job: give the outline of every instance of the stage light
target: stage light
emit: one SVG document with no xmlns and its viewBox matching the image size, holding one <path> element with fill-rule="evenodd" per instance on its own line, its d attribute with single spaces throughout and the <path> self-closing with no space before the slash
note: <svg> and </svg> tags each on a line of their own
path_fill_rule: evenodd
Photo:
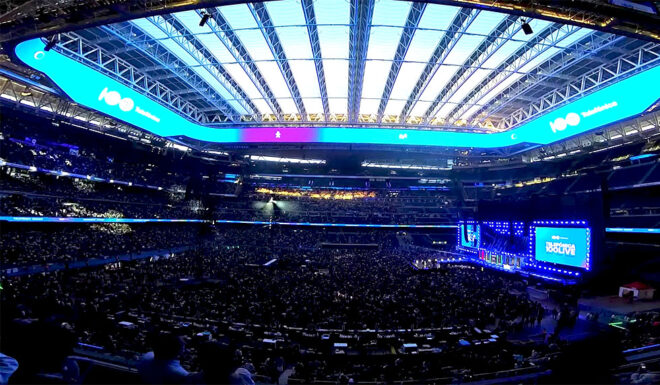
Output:
<svg viewBox="0 0 660 385">
<path fill-rule="evenodd" d="M 211 16 L 209 13 L 202 13 L 202 17 L 199 23 L 199 26 L 202 27 L 205 25 Z"/>
<path fill-rule="evenodd" d="M 527 35 L 533 34 L 533 30 L 529 24 L 528 21 L 524 21 L 522 25 L 522 28 L 523 32 Z"/>
<path fill-rule="evenodd" d="M 243 157 L 252 161 L 260 161 L 271 162 L 284 163 L 307 164 L 326 164 L 326 160 L 314 159 L 306 159 L 292 158 L 278 157 L 268 156 L 250 155 L 246 155 Z"/>
<path fill-rule="evenodd" d="M 56 35 L 54 35 L 49 38 L 47 43 L 44 48 L 44 51 L 50 51 L 58 42 L 59 44 L 59 37 Z"/>
</svg>

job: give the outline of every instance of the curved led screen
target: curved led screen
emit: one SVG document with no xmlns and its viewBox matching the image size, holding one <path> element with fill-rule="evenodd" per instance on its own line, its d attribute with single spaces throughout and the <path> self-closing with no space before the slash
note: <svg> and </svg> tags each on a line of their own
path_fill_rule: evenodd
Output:
<svg viewBox="0 0 660 385">
<path fill-rule="evenodd" d="M 45 51 L 42 39 L 33 39 L 17 44 L 15 54 L 26 64 L 46 74 L 77 103 L 163 137 L 184 136 L 202 141 L 222 143 L 334 143 L 441 146 L 448 147 L 497 148 L 526 143 L 534 145 L 544 145 L 558 141 L 640 114 L 660 97 L 660 88 L 653 85 L 660 83 L 660 65 L 652 68 L 594 92 L 553 111 L 544 114 L 510 131 L 490 134 L 402 129 L 319 127 L 276 128 L 272 127 L 244 128 L 217 128 L 196 124 L 114 79 L 54 50 Z"/>
</svg>

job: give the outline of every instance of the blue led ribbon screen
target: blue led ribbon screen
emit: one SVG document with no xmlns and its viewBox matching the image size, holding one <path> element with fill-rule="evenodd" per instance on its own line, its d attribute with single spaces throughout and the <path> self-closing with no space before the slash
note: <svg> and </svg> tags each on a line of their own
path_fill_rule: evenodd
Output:
<svg viewBox="0 0 660 385">
<path fill-rule="evenodd" d="M 495 133 L 474 133 L 408 129 L 356 128 L 330 127 L 285 127 L 217 128 L 194 123 L 146 96 L 114 79 L 52 49 L 44 51 L 45 44 L 40 38 L 20 42 L 15 48 L 16 55 L 26 64 L 46 74 L 75 102 L 162 137 L 183 136 L 207 142 L 226 143 L 336 143 L 439 146 L 448 147 L 498 148 L 527 143 L 533 145 L 546 145 L 640 114 L 660 98 L 660 65 L 643 71 L 544 114 L 512 130 Z"/>
</svg>

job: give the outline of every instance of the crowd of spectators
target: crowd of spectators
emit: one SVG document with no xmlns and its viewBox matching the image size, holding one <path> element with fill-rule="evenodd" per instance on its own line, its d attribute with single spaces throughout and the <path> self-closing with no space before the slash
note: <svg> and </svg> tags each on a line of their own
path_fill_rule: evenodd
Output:
<svg viewBox="0 0 660 385">
<path fill-rule="evenodd" d="M 309 196 L 281 196 L 282 192 L 297 193 L 297 189 L 274 189 L 272 194 L 263 192 L 263 188 L 256 186 L 246 186 L 238 197 L 203 195 L 189 196 L 188 190 L 197 191 L 195 183 L 172 185 L 172 177 L 162 190 L 85 180 L 14 169 L 5 166 L 0 176 L 0 212 L 5 215 L 52 216 L 85 216 L 102 217 L 119 213 L 122 217 L 195 218 L 212 216 L 217 219 L 242 220 L 271 220 L 334 223 L 417 224 L 451 224 L 457 219 L 452 200 L 448 194 L 426 191 L 372 191 L 368 196 L 351 199 L 327 199 Z M 32 154 L 33 160 L 24 163 L 32 166 L 40 153 L 48 160 L 58 151 L 34 150 L 27 144 L 4 139 L 12 145 L 3 147 L 3 156 L 8 156 L 7 160 L 17 162 L 26 161 L 16 154 Z M 237 190 L 234 183 L 213 183 L 213 191 L 232 195 Z M 132 174 L 131 169 L 121 166 L 121 170 L 127 172 L 124 181 L 136 181 L 141 173 Z M 68 167 L 52 169 L 98 176 L 100 174 Z M 62 205 L 72 202 L 87 209 L 74 209 Z M 112 165 L 106 164 L 98 167 L 112 169 Z M 145 164 L 138 164 L 140 169 L 149 169 Z M 54 167 L 41 163 L 39 167 Z M 74 164 L 69 161 L 63 165 Z"/>
<path fill-rule="evenodd" d="M 206 165 L 199 159 L 179 159 L 155 149 L 141 148 L 113 139 L 108 141 L 108 146 L 97 146 L 97 137 L 70 134 L 61 128 L 56 131 L 18 119 L 8 119 L 0 124 L 0 160 L 35 168 L 30 170 L 7 166 L 1 167 L 0 188 L 0 209 L 4 215 L 91 216 L 98 217 L 119 213 L 124 217 L 174 217 L 197 218 L 202 216 L 234 220 L 270 220 L 336 223 L 413 224 L 451 224 L 457 219 L 451 194 L 439 191 L 414 191 L 391 189 L 373 189 L 354 199 L 323 199 L 328 195 L 321 189 L 310 195 L 300 195 L 301 189 L 264 187 L 251 182 L 233 183 L 225 179 L 219 167 Z M 61 204 L 81 199 L 87 200 L 78 204 L 86 209 L 73 210 Z M 204 205 L 194 205 L 192 212 L 186 199 L 204 200 Z M 66 174 L 92 176 L 91 180 L 74 178 Z M 64 175 L 52 175 L 40 169 L 64 172 Z M 36 200 L 33 195 L 45 195 L 53 199 L 49 202 L 42 196 Z M 103 178 L 106 182 L 96 181 L 92 178 Z M 116 181 L 134 184 L 129 186 Z"/>
<path fill-rule="evenodd" d="M 197 193 L 234 194 L 237 184 L 225 182 L 217 164 L 211 164 L 199 158 L 184 157 L 178 150 L 170 150 L 108 138 L 101 138 L 104 143 L 99 145 L 99 136 L 62 127 L 57 130 L 51 130 L 49 126 L 42 121 L 32 122 L 8 116 L 0 124 L 0 166 L 5 163 L 16 164 L 35 174 L 51 172 L 66 179 L 75 175 L 92 180 L 99 178 L 121 184 L 129 184 L 137 186 L 149 186 L 155 189 L 160 188 L 166 191 L 177 191 L 193 185 Z"/>
<path fill-rule="evenodd" d="M 505 340 L 506 333 L 543 315 L 544 309 L 525 295 L 523 282 L 468 267 L 450 268 L 420 273 L 411 268 L 408 259 L 390 247 L 374 250 L 306 249 L 303 240 L 308 234 L 298 233 L 299 244 L 275 250 L 265 248 L 263 239 L 254 238 L 256 232 L 228 229 L 218 233 L 212 245 L 156 261 L 136 261 L 113 267 L 61 271 L 43 275 L 7 278 L 3 283 L 3 327 L 21 333 L 51 325 L 65 325 L 67 338 L 129 360 L 141 370 L 143 381 L 154 381 L 152 366 L 157 359 L 180 360 L 180 368 L 171 373 L 180 383 L 202 379 L 218 376 L 245 379 L 259 374 L 267 382 L 281 382 L 283 378 L 297 378 L 306 383 L 320 380 L 345 381 L 386 381 L 459 376 L 482 372 L 511 369 L 527 365 L 553 350 L 546 345 L 535 348 L 516 346 Z M 423 341 L 429 347 L 426 354 L 411 355 L 401 350 L 405 338 Z M 230 366 L 211 373 L 209 362 L 226 362 L 226 357 L 235 357 Z M 490 340 L 490 345 L 466 347 L 457 340 Z M 343 339 L 349 344 L 340 351 L 323 341 Z M 18 349 L 6 353 L 31 361 Z M 487 330 L 480 338 L 474 330 Z M 34 369 L 39 363 L 31 362 L 27 367 Z"/>
<path fill-rule="evenodd" d="M 204 218 L 208 216 L 209 211 L 196 196 L 186 199 L 185 188 L 180 187 L 178 191 L 169 191 L 106 183 L 27 172 L 18 172 L 9 169 L 0 170 L 0 215 L 21 216 L 89 217 L 159 218 Z"/>
<path fill-rule="evenodd" d="M 145 383 L 252 383 L 256 377 L 267 383 L 332 381 L 337 383 L 442 379 L 453 382 L 469 380 L 474 374 L 547 365 L 566 343 L 549 332 L 538 344 L 518 344 L 506 335 L 542 322 L 547 310 L 527 296 L 524 281 L 472 266 L 438 264 L 423 272 L 410 266 L 413 260 L 433 258 L 437 251 L 416 245 L 417 238 L 432 246 L 436 241 L 427 235 L 407 236 L 392 230 L 343 228 L 193 224 L 37 224 L 3 223 L 0 239 L 1 269 L 59 263 L 65 268 L 37 274 L 1 278 L 3 352 L 18 358 L 21 367 L 15 378 L 24 382 L 79 382 L 84 374 L 70 355 L 73 351 L 98 354 L 137 369 Z M 373 189 L 366 184 L 361 195 L 348 199 L 347 194 L 325 193 L 322 189 L 268 188 L 254 184 L 217 182 L 218 171 L 202 183 L 202 171 L 189 169 L 158 151 L 130 155 L 119 149 L 72 144 L 71 137 L 34 134 L 24 123 L 14 120 L 0 123 L 0 160 L 38 168 L 151 185 L 149 188 L 75 178 L 3 166 L 0 170 L 0 216 L 21 216 L 219 219 L 300 222 L 392 224 L 453 224 L 457 221 L 455 195 L 441 191 Z M 627 348 L 656 341 L 660 319 L 649 312 L 637 317 L 623 340 Z M 91 267 L 69 268 L 71 262 L 184 247 L 185 251 Z M 577 322 L 576 309 L 566 306 L 556 316 L 560 328 Z"/>
<path fill-rule="evenodd" d="M 112 223 L 79 224 L 75 223 L 46 223 L 42 224 L 24 223 L 6 223 L 0 233 L 0 257 L 2 268 L 53 263 L 67 263 L 95 258 L 120 256 L 155 250 L 176 248 L 182 246 L 193 246 L 208 239 L 218 242 L 226 247 L 265 250 L 269 253 L 287 252 L 291 250 L 299 250 L 312 251 L 339 244 L 369 246 L 372 250 L 396 245 L 396 232 L 385 230 L 369 230 L 318 228 L 302 228 L 265 225 L 232 227 L 231 225 L 219 225 L 217 230 L 209 223 L 142 223 L 138 224 Z M 213 234 L 219 230 L 222 235 Z"/>
<path fill-rule="evenodd" d="M 198 219 L 208 217 L 208 211 L 197 201 L 174 204 L 164 202 L 159 204 L 158 194 L 142 194 L 143 201 L 126 201 L 128 194 L 112 199 L 98 199 L 70 196 L 60 196 L 20 193 L 4 194 L 0 192 L 0 215 L 7 216 L 30 216 L 39 217 L 43 216 L 58 217 L 133 218 L 143 218 Z"/>
<path fill-rule="evenodd" d="M 660 344 L 660 313 L 656 311 L 646 311 L 644 312 L 638 312 L 630 314 L 619 323 L 625 331 L 623 332 L 624 336 L 622 343 L 625 348 L 636 348 L 640 346 Z M 612 322 L 618 322 L 613 319 Z"/>
<path fill-rule="evenodd" d="M 168 186 L 177 182 L 182 183 L 187 176 L 180 170 L 164 168 L 160 165 L 144 162 L 132 162 L 116 159 L 119 154 L 113 152 L 111 147 L 104 150 L 102 146 L 94 146 L 94 149 L 72 143 L 65 134 L 36 130 L 38 125 L 24 123 L 20 121 L 4 121 L 0 150 L 0 157 L 6 161 L 56 171 L 65 171 L 72 174 L 89 175 L 101 178 L 112 179 L 159 186 Z"/>
<path fill-rule="evenodd" d="M 2 172 L 0 176 L 0 215 L 37 216 L 104 217 L 115 216 L 131 218 L 193 218 L 243 220 L 337 223 L 413 224 L 453 224 L 456 219 L 456 212 L 446 195 L 437 195 L 424 191 L 380 191 L 369 197 L 346 200 L 340 199 L 321 199 L 307 196 L 279 198 L 275 195 L 258 193 L 252 188 L 247 188 L 237 197 L 187 196 L 183 186 L 179 193 L 161 190 L 89 181 L 23 172 Z"/>
<path fill-rule="evenodd" d="M 158 249 L 164 249 L 192 245 L 200 241 L 204 231 L 201 224 L 170 224 L 166 223 L 148 224 L 42 224 L 38 225 L 16 223 L 18 224 L 3 224 L 0 234 L 0 261 L 3 269 L 17 266 L 38 265 L 53 263 L 68 263 L 92 258 L 111 257 Z"/>
<path fill-rule="evenodd" d="M 290 196 L 280 197 L 276 194 L 258 192 L 259 188 L 244 190 L 243 194 L 237 198 L 218 201 L 214 208 L 215 217 L 227 219 L 260 220 L 271 219 L 275 220 L 301 222 L 334 223 L 410 224 L 450 224 L 456 222 L 456 211 L 451 199 L 445 194 L 439 194 L 426 191 L 381 191 L 373 192 L 374 196 L 350 199 L 327 199 L 309 196 Z M 301 190 L 288 189 L 285 191 L 294 193 Z"/>
</svg>

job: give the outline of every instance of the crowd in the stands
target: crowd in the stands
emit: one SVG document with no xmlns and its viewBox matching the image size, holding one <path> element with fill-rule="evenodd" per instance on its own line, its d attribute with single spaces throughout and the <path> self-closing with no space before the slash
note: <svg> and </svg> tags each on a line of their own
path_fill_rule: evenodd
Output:
<svg viewBox="0 0 660 385">
<path fill-rule="evenodd" d="M 112 148 L 97 146 L 92 150 L 65 142 L 66 136 L 60 134 L 59 140 L 53 138 L 53 133 L 44 135 L 38 131 L 29 129 L 19 122 L 6 122 L 2 136 L 0 156 L 5 161 L 44 169 L 109 179 L 160 186 L 168 186 L 176 182 L 183 182 L 185 175 L 159 165 L 116 160 L 117 153 L 113 153 Z M 144 157 L 145 162 L 149 159 Z"/>
<path fill-rule="evenodd" d="M 530 298 L 523 278 L 466 264 L 446 265 L 423 271 L 411 267 L 412 260 L 436 258 L 439 253 L 429 233 L 406 234 L 392 229 L 279 225 L 273 221 L 300 222 L 392 224 L 456 224 L 458 202 L 479 198 L 475 190 L 497 197 L 498 189 L 447 190 L 397 190 L 384 181 L 378 189 L 359 179 L 361 195 L 350 199 L 333 187 L 281 188 L 241 180 L 221 181 L 222 173 L 199 159 L 183 159 L 179 150 L 149 149 L 131 143 L 85 146 L 66 133 L 49 135 L 15 119 L 0 122 L 0 216 L 260 220 L 266 225 L 226 225 L 210 223 L 144 224 L 1 223 L 0 240 L 0 339 L 0 369 L 19 366 L 11 381 L 22 383 L 81 383 L 89 375 L 80 356 L 136 370 L 102 381 L 197 384 L 312 383 L 409 382 L 454 383 L 485 379 L 477 374 L 522 369 L 539 374 L 558 361 L 557 372 L 572 365 L 557 359 L 569 345 L 558 336 L 559 329 L 576 324 L 579 313 L 571 301 L 553 312 Z M 647 312 L 626 325 L 625 348 L 657 342 L 660 318 Z M 640 180 L 652 180 L 660 168 L 651 163 L 637 168 Z M 35 167 L 108 179 L 103 182 L 40 171 Z M 562 180 L 542 189 L 565 192 L 580 184 Z M 657 207 L 626 207 L 629 213 L 657 214 Z M 547 331 L 540 325 L 555 317 L 557 328 Z M 615 367 L 594 354 L 593 362 Z M 523 329 L 533 327 L 542 331 L 532 336 Z M 577 176 L 595 183 L 595 176 Z"/>
<path fill-rule="evenodd" d="M 184 246 L 193 246 L 210 237 L 212 232 L 210 223 L 143 223 L 139 224 L 111 223 L 80 224 L 72 223 L 35 224 L 17 223 L 5 223 L 0 234 L 0 267 L 7 268 L 16 266 L 39 265 L 50 263 L 67 263 L 95 258 L 120 256 L 158 249 L 169 249 Z M 356 244 L 377 248 L 394 244 L 395 231 L 374 230 L 370 231 L 361 230 L 316 228 L 302 230 L 297 228 L 262 225 L 223 229 L 222 238 L 212 238 L 223 245 L 240 248 L 261 247 L 271 250 L 314 250 L 322 248 L 328 244 Z"/>
<path fill-rule="evenodd" d="M 191 219 L 204 218 L 208 211 L 195 201 L 177 204 L 163 203 L 158 203 L 158 194 L 146 194 L 142 196 L 143 201 L 129 202 L 123 200 L 123 196 L 116 200 L 108 199 L 93 199 L 78 197 L 33 195 L 20 193 L 5 194 L 0 192 L 0 215 L 6 216 L 53 217 L 80 217 L 109 218 L 150 218 Z"/>
<path fill-rule="evenodd" d="M 319 380 L 346 381 L 385 381 L 447 377 L 458 377 L 543 363 L 549 353 L 558 351 L 562 343 L 553 342 L 528 347 L 507 342 L 506 334 L 523 326 L 537 324 L 545 315 L 544 309 L 526 296 L 522 282 L 465 266 L 417 274 L 407 260 L 390 247 L 369 251 L 304 249 L 308 233 L 297 233 L 298 245 L 292 243 L 290 248 L 268 248 L 254 233 L 235 229 L 220 232 L 213 247 L 204 247 L 162 260 L 129 262 L 119 266 L 60 271 L 37 276 L 7 278 L 3 283 L 3 327 L 13 332 L 8 351 L 34 373 L 56 373 L 72 382 L 77 373 L 65 358 L 77 342 L 96 347 L 96 351 L 121 358 L 138 368 L 144 382 L 211 383 L 219 378 L 231 383 L 249 383 L 255 375 L 266 382 L 281 383 L 290 377 L 306 383 Z M 50 330 L 55 341 L 64 340 L 55 356 L 41 362 L 42 354 L 31 357 L 20 343 L 14 346 L 19 334 L 36 331 Z M 165 359 L 181 362 L 172 372 L 155 371 L 153 366 Z M 404 342 L 419 341 L 414 354 L 405 353 Z M 23 371 L 18 378 L 28 379 L 30 374 Z M 155 362 L 153 355 L 141 356 L 152 350 L 156 355 Z M 338 348 L 335 341 L 348 343 Z"/>
<path fill-rule="evenodd" d="M 157 148 L 141 144 L 139 145 L 113 138 L 100 138 L 96 134 L 61 127 L 56 132 L 41 124 L 28 122 L 8 116 L 6 120 L 0 121 L 0 164 L 18 164 L 10 168 L 15 171 L 22 170 L 38 175 L 51 173 L 65 179 L 74 179 L 73 175 L 92 180 L 99 178 L 120 185 L 147 186 L 153 189 L 161 188 L 166 191 L 178 191 L 192 185 L 199 192 L 223 194 L 233 194 L 236 189 L 236 184 L 223 182 L 223 174 L 218 172 L 218 168 L 199 159 L 184 158 L 178 150 Z M 42 191 L 44 186 L 37 186 L 33 183 L 30 187 Z M 99 146 L 99 139 L 105 142 Z"/>
<path fill-rule="evenodd" d="M 624 337 L 622 342 L 625 348 L 635 348 L 640 346 L 657 344 L 660 343 L 660 312 L 656 311 L 643 311 L 630 314 L 620 325 L 623 325 L 625 329 Z"/>
<path fill-rule="evenodd" d="M 361 223 L 384 224 L 448 224 L 455 220 L 455 209 L 450 198 L 445 194 L 409 191 L 379 191 L 372 197 L 363 197 L 351 199 L 338 199 L 303 196 L 287 196 L 281 197 L 276 194 L 261 193 L 256 189 L 246 189 L 240 199 L 226 199 L 217 203 L 214 209 L 215 217 L 230 219 L 238 219 L 245 218 L 253 220 L 273 219 L 273 220 L 326 223 Z M 287 189 L 292 193 L 299 193 L 298 189 Z M 316 190 L 320 196 L 325 190 Z"/>
<path fill-rule="evenodd" d="M 423 223 L 430 224 L 452 224 L 456 217 L 451 194 L 434 191 L 396 191 L 388 189 L 368 191 L 355 199 L 325 199 L 327 191 L 320 188 L 315 197 L 294 195 L 301 189 L 266 188 L 225 178 L 218 164 L 205 165 L 198 159 L 183 159 L 143 147 L 133 149 L 130 144 L 111 139 L 106 147 L 99 145 L 78 135 L 68 135 L 66 130 L 41 130 L 19 120 L 8 120 L 0 125 L 0 161 L 22 165 L 24 169 L 7 165 L 0 168 L 0 214 L 32 216 L 88 216 L 99 217 L 120 213 L 124 217 L 142 216 L 161 218 L 177 216 L 193 219 L 208 214 L 220 219 L 243 220 L 269 220 L 350 223 L 403 224 Z M 209 200 L 207 213 L 200 213 L 197 206 L 192 212 L 187 201 L 181 201 L 182 197 Z M 79 205 L 89 209 L 72 210 L 61 203 L 84 199 Z M 228 199 L 217 195 L 234 195 L 242 191 L 239 199 Z M 50 174 L 42 169 L 64 173 Z M 74 178 L 69 174 L 92 177 Z M 171 195 L 178 195 L 177 200 L 172 202 Z M 95 181 L 96 177 L 105 179 L 105 182 Z M 52 199 L 49 203 L 43 195 Z M 293 196 L 282 193 L 293 192 Z"/>
<path fill-rule="evenodd" d="M 297 222 L 394 224 L 452 224 L 455 220 L 455 209 L 446 195 L 410 191 L 396 192 L 379 191 L 372 197 L 350 199 L 327 199 L 311 197 L 285 197 L 280 199 L 277 195 L 258 193 L 252 188 L 247 188 L 237 197 L 192 196 L 182 186 L 178 192 L 104 183 L 23 172 L 5 171 L 0 174 L 0 215 L 25 216 L 110 217 L 115 216 L 129 218 L 207 218 L 235 220 L 267 220 Z"/>
<path fill-rule="evenodd" d="M 201 227 L 195 224 L 170 224 L 166 223 L 148 224 L 49 224 L 37 225 L 16 223 L 18 224 L 3 224 L 0 233 L 0 267 L 7 268 L 17 266 L 36 265 L 52 263 L 68 263 L 92 258 L 111 257 L 156 249 L 166 249 L 199 243 Z"/>
</svg>

